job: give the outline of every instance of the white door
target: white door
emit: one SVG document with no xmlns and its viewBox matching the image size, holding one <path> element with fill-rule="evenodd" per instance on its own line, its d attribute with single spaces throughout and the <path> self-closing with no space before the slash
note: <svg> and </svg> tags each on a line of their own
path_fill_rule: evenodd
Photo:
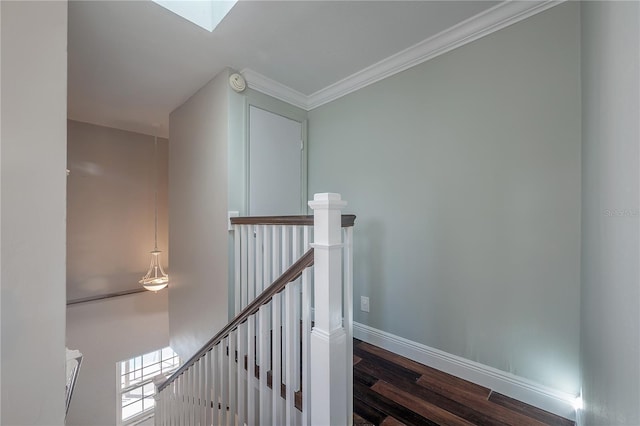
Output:
<svg viewBox="0 0 640 426">
<path fill-rule="evenodd" d="M 250 105 L 249 110 L 249 212 L 250 216 L 295 215 L 302 213 L 303 179 L 302 123 L 264 110 Z"/>
</svg>

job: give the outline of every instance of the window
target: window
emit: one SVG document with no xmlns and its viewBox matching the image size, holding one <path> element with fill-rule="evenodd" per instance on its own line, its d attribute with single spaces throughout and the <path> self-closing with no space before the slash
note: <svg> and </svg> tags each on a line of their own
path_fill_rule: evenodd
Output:
<svg viewBox="0 0 640 426">
<path fill-rule="evenodd" d="M 154 377 L 161 374 L 167 377 L 180 366 L 180 359 L 169 346 L 152 352 L 119 362 L 118 367 L 118 381 L 119 385 L 118 404 L 118 417 L 120 424 L 127 425 L 134 424 L 151 416 L 155 403 L 154 396 L 155 392 Z"/>
</svg>

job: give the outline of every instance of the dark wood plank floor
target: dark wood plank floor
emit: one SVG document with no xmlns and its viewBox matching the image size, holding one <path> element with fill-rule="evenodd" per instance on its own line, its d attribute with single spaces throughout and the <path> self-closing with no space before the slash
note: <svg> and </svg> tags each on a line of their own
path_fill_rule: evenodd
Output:
<svg viewBox="0 0 640 426">
<path fill-rule="evenodd" d="M 354 424 L 383 426 L 404 425 L 538 425 L 574 426 L 574 422 L 499 394 L 488 389 L 434 369 L 358 340 L 354 340 Z"/>
</svg>

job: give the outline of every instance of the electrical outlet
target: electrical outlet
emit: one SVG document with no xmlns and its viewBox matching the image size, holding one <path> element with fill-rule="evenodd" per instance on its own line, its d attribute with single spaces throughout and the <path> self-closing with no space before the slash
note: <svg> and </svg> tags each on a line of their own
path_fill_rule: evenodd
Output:
<svg viewBox="0 0 640 426">
<path fill-rule="evenodd" d="M 361 311 L 365 312 L 369 312 L 370 311 L 369 298 L 370 297 L 361 296 Z"/>
</svg>

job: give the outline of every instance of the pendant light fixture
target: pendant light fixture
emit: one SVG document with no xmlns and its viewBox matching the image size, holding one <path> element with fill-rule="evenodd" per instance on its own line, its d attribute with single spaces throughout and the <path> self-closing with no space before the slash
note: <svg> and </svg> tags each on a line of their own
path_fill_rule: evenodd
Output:
<svg viewBox="0 0 640 426">
<path fill-rule="evenodd" d="M 168 276 L 162 268 L 160 260 L 161 251 L 158 250 L 157 241 L 158 213 L 158 153 L 157 134 L 154 138 L 155 175 L 154 224 L 154 250 L 150 252 L 151 256 L 150 267 L 146 274 L 139 282 L 145 289 L 156 292 L 168 286 Z"/>
</svg>

